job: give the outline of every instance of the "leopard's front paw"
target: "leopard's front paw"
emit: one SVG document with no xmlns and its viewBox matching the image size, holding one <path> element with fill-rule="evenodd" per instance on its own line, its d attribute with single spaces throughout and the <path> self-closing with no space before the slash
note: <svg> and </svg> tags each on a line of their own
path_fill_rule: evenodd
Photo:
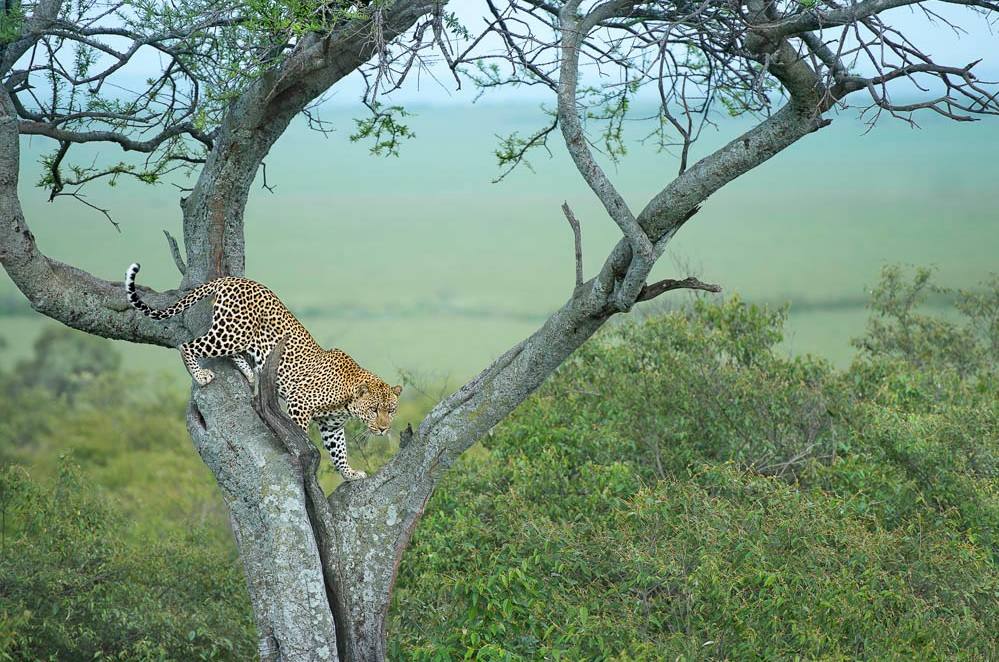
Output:
<svg viewBox="0 0 999 662">
<path fill-rule="evenodd" d="M 195 380 L 201 387 L 206 386 L 214 379 L 215 375 L 213 371 L 205 369 L 203 369 L 197 374 L 193 376 Z"/>
<path fill-rule="evenodd" d="M 355 481 L 367 478 L 367 474 L 365 472 L 351 469 L 342 473 L 343 479 L 346 481 Z"/>
</svg>

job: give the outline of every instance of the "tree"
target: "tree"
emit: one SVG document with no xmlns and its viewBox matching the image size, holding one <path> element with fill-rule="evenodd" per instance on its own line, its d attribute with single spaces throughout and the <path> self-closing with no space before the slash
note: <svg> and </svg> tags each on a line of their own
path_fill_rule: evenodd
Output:
<svg viewBox="0 0 999 662">
<path fill-rule="evenodd" d="M 43 0 L 21 5 L 7 0 L 0 27 L 0 262 L 35 310 L 75 328 L 101 336 L 174 347 L 199 333 L 206 320 L 203 308 L 162 324 L 129 308 L 120 285 L 46 257 L 30 232 L 17 197 L 20 135 L 38 135 L 55 141 L 42 183 L 56 196 L 83 198 L 79 187 L 102 178 L 134 177 L 156 183 L 177 167 L 198 170 L 197 182 L 181 199 L 186 257 L 172 244 L 183 290 L 215 276 L 244 273 L 243 216 L 247 193 L 270 148 L 299 113 L 313 119 L 312 104 L 352 71 L 369 81 L 364 99 L 373 113 L 359 132 L 376 138 L 375 150 L 392 151 L 409 132 L 379 100 L 433 49 L 455 73 L 465 68 L 481 87 L 536 85 L 549 88 L 557 100 L 548 125 L 530 138 L 507 138 L 498 155 L 511 168 L 559 129 L 577 169 L 623 234 L 593 277 L 584 282 L 578 223 L 567 205 L 563 208 L 576 236 L 577 281 L 568 300 L 537 329 L 434 408 L 415 430 L 403 433 L 399 451 L 377 474 L 324 495 L 314 477 L 318 453 L 277 411 L 266 365 L 255 401 L 241 375 L 226 364 L 213 366 L 218 378 L 206 388 L 193 388 L 186 421 L 194 443 L 222 489 L 245 570 L 264 659 L 384 659 L 385 619 L 400 558 L 438 480 L 459 455 L 515 408 L 611 317 L 674 288 L 718 289 L 692 278 L 647 283 L 646 278 L 672 238 L 713 192 L 830 122 L 826 115 L 858 95 L 871 122 L 884 113 L 910 120 L 921 109 L 962 121 L 999 112 L 995 87 L 978 81 L 970 66 L 940 65 L 882 16 L 891 9 L 908 5 L 929 19 L 952 25 L 920 0 L 865 0 L 846 6 L 832 0 L 662 2 L 513 0 L 507 7 L 485 0 L 490 17 L 483 34 L 472 35 L 432 0 L 377 0 L 367 5 L 334 2 L 189 0 L 179 3 L 120 0 L 108 6 L 88 0 Z M 611 158 L 623 156 L 622 127 L 632 101 L 642 94 L 658 99 L 656 134 L 664 148 L 678 148 L 679 173 L 636 214 L 593 155 L 598 143 Z M 755 126 L 692 164 L 691 148 L 719 105 L 731 113 L 752 115 Z M 71 164 L 74 147 L 87 142 L 111 143 L 140 156 L 137 163 Z M 162 69 L 136 92 L 124 93 L 112 85 L 147 50 L 158 54 Z M 992 20 L 999 5 L 988 0 L 947 0 Z M 153 306 L 174 301 L 180 292 L 142 293 Z M 896 89 L 920 95 L 916 102 L 895 102 Z"/>
</svg>

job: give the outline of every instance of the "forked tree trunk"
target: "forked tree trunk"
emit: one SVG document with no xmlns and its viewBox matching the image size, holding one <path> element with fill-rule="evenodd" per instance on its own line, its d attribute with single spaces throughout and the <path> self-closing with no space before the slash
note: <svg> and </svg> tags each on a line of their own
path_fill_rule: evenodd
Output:
<svg viewBox="0 0 999 662">
<path fill-rule="evenodd" d="M 261 658 L 269 660 L 337 660 L 337 640 L 333 618 L 328 605 L 321 562 L 314 532 L 307 514 L 300 470 L 268 427 L 260 420 L 250 403 L 249 386 L 239 371 L 222 365 L 212 365 L 216 378 L 207 387 L 194 387 L 188 413 L 188 427 L 197 450 L 217 480 L 230 513 L 230 521 L 244 569 L 256 621 Z"/>
<path fill-rule="evenodd" d="M 293 518 L 292 533 L 297 536 L 304 528 L 313 533 L 306 542 L 320 556 L 325 592 L 325 614 L 333 613 L 339 657 L 343 660 L 383 660 L 386 656 L 386 621 L 393 588 L 402 552 L 429 496 L 413 489 L 412 465 L 392 464 L 371 478 L 357 482 L 344 483 L 327 498 L 315 477 L 321 456 L 314 445 L 284 413 L 276 398 L 275 370 L 284 347 L 281 342 L 270 355 L 259 376 L 250 419 L 260 418 L 265 437 L 280 441 L 291 471 L 281 471 L 282 479 L 292 474 L 293 484 L 282 482 L 307 514 L 305 523 Z M 408 447 L 412 443 L 413 431 L 407 430 L 401 441 Z"/>
</svg>

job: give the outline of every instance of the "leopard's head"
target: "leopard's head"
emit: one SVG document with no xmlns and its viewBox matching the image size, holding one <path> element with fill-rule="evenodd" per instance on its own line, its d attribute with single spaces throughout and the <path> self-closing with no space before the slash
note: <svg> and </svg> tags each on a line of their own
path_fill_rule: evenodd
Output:
<svg viewBox="0 0 999 662">
<path fill-rule="evenodd" d="M 369 430 L 374 434 L 383 435 L 387 434 L 398 405 L 398 398 L 402 391 L 402 385 L 391 386 L 376 377 L 361 382 L 355 387 L 353 400 L 347 405 L 348 412 L 366 423 Z"/>
</svg>

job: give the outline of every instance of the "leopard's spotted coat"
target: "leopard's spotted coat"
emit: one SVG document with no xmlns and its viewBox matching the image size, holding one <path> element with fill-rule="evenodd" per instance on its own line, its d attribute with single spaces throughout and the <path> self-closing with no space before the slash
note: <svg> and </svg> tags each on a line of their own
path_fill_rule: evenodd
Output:
<svg viewBox="0 0 999 662">
<path fill-rule="evenodd" d="M 352 470 L 346 460 L 346 442 L 343 426 L 351 416 L 361 419 L 374 434 L 386 434 L 397 406 L 402 386 L 390 386 L 372 373 L 362 368 L 346 353 L 338 349 L 324 350 L 271 290 L 256 282 L 245 278 L 221 277 L 196 287 L 168 308 L 152 310 L 139 296 L 135 288 L 135 276 L 141 267 L 133 263 L 126 273 L 125 286 L 130 304 L 149 317 L 159 320 L 179 314 L 205 297 L 214 295 L 212 323 L 208 333 L 180 345 L 181 355 L 194 380 L 203 387 L 212 381 L 215 373 L 199 365 L 199 357 L 230 357 L 251 383 L 255 374 L 245 357 L 251 357 L 258 371 L 279 340 L 286 336 L 285 348 L 277 369 L 277 387 L 288 406 L 289 415 L 306 432 L 311 421 L 316 420 L 321 430 L 323 442 L 337 468 L 347 481 L 365 477 L 364 472 Z"/>
</svg>

